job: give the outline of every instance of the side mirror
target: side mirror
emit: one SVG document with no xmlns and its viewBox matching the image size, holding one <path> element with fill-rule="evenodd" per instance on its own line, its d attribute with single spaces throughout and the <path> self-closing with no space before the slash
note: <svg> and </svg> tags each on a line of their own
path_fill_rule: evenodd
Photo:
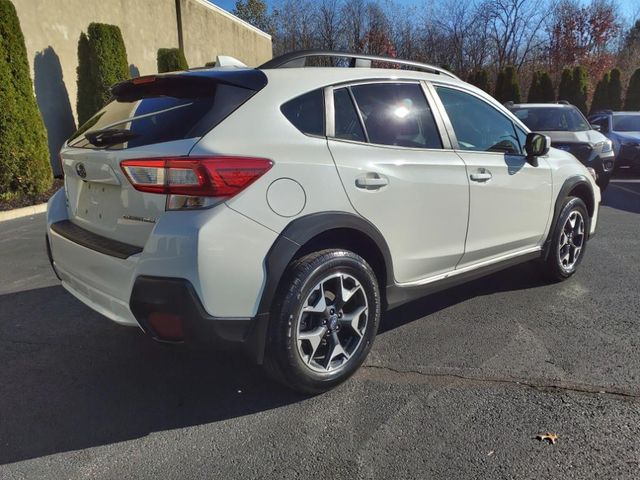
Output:
<svg viewBox="0 0 640 480">
<path fill-rule="evenodd" d="M 537 167 L 537 157 L 544 156 L 549 152 L 551 144 L 551 140 L 548 136 L 538 133 L 532 132 L 527 135 L 525 149 L 527 155 L 527 159 L 530 164 Z"/>
<path fill-rule="evenodd" d="M 601 130 L 601 126 L 597 124 L 590 124 L 591 128 L 596 131 L 600 132 Z"/>
</svg>

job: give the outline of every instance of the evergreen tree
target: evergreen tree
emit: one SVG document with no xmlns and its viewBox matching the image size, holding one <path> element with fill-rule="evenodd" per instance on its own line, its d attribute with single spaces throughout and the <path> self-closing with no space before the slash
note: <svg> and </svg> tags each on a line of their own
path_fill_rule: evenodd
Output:
<svg viewBox="0 0 640 480">
<path fill-rule="evenodd" d="M 590 113 L 610 108 L 609 90 L 610 82 L 610 73 L 608 72 L 604 74 L 602 79 L 598 82 L 593 95 L 591 106 Z"/>
<path fill-rule="evenodd" d="M 502 70 L 498 72 L 495 83 L 494 92 L 494 98 L 503 103 L 506 100 L 502 100 L 504 96 L 503 94 L 504 90 L 505 78 L 504 71 Z"/>
<path fill-rule="evenodd" d="M 532 76 L 531 82 L 528 94 L 527 101 L 530 103 L 537 103 L 541 102 L 540 97 L 541 99 L 541 76 L 539 72 L 535 71 Z"/>
<path fill-rule="evenodd" d="M 157 65 L 158 73 L 172 72 L 175 71 L 187 70 L 189 67 L 183 51 L 178 48 L 159 48 L 157 54 Z"/>
<path fill-rule="evenodd" d="M 580 66 L 576 66 L 573 71 L 573 79 L 572 84 L 573 100 L 571 103 L 577 107 L 582 112 L 586 114 L 588 110 L 587 105 L 588 74 L 584 68 Z"/>
<path fill-rule="evenodd" d="M 630 79 L 625 99 L 624 110 L 631 111 L 640 111 L 640 68 L 638 68 L 633 74 Z"/>
<path fill-rule="evenodd" d="M 510 101 L 516 103 L 520 103 L 521 98 L 519 84 L 516 69 L 512 66 L 507 66 L 502 73 L 501 79 L 499 73 L 496 89 L 496 99 L 503 103 Z"/>
<path fill-rule="evenodd" d="M 571 70 L 566 68 L 562 71 L 557 100 L 566 100 L 573 104 L 573 92 L 572 88 L 573 80 L 573 74 Z"/>
<path fill-rule="evenodd" d="M 622 92 L 621 73 L 619 69 L 615 68 L 610 72 L 610 78 L 608 86 L 608 108 L 609 108 L 615 111 L 618 111 L 622 109 Z"/>
<path fill-rule="evenodd" d="M 76 70 L 77 76 L 77 110 L 78 124 L 81 125 L 101 108 L 96 101 L 96 95 L 93 94 L 94 82 L 92 78 L 92 58 L 87 35 L 83 32 L 81 32 L 78 44 L 78 65 Z"/>
<path fill-rule="evenodd" d="M 52 175 L 45 128 L 35 100 L 23 34 L 15 8 L 10 0 L 0 0 L 0 198 L 5 200 L 18 197 L 33 196 L 44 192 L 50 188 L 52 183 Z"/>
<path fill-rule="evenodd" d="M 554 87 L 551 78 L 547 72 L 542 72 L 540 76 L 540 102 L 551 102 L 555 101 L 556 96 Z"/>
<path fill-rule="evenodd" d="M 489 90 L 489 78 L 488 73 L 485 69 L 481 69 L 474 72 L 473 71 L 468 82 L 488 93 Z"/>
<path fill-rule="evenodd" d="M 129 70 L 125 45 L 119 27 L 112 25 L 96 23 L 90 23 L 86 34 L 81 34 L 78 46 L 78 65 L 77 69 L 78 81 L 78 98 L 77 102 L 78 124 L 81 125 L 105 105 L 111 96 L 110 87 L 115 84 L 129 78 Z"/>
</svg>

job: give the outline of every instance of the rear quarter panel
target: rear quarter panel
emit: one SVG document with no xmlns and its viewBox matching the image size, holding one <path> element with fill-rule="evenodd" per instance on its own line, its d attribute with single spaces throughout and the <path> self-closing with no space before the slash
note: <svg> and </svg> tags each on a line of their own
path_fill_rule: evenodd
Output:
<svg viewBox="0 0 640 480">
<path fill-rule="evenodd" d="M 307 92 L 309 88 L 294 87 L 285 93 L 281 88 L 272 88 L 268 85 L 248 102 L 200 140 L 191 152 L 192 155 L 222 154 L 227 155 L 242 155 L 267 158 L 274 162 L 273 167 L 254 184 L 227 202 L 229 207 L 279 233 L 295 218 L 322 211 L 337 211 L 355 213 L 341 183 L 325 138 L 305 135 L 292 125 L 280 111 L 280 106 L 285 102 Z M 293 184 L 291 200 L 294 204 L 282 208 L 283 198 L 274 197 L 286 195 L 287 189 L 279 187 Z M 284 178 L 285 182 L 273 183 Z"/>
</svg>

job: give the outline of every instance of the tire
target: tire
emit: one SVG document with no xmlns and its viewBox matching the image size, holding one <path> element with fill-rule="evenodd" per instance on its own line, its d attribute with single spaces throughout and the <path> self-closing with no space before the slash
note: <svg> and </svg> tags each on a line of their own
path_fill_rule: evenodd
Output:
<svg viewBox="0 0 640 480">
<path fill-rule="evenodd" d="M 585 203 L 579 197 L 569 197 L 563 202 L 561 210 L 551 235 L 551 239 L 543 266 L 543 272 L 551 281 L 562 281 L 572 276 L 581 262 L 585 252 L 590 228 L 590 219 Z M 580 222 L 583 223 L 580 229 Z"/>
<path fill-rule="evenodd" d="M 375 274 L 364 259 L 352 252 L 344 250 L 323 250 L 305 256 L 292 262 L 285 273 L 274 305 L 272 309 L 266 348 L 265 367 L 272 378 L 292 389 L 305 394 L 316 394 L 329 390 L 349 378 L 362 364 L 371 348 L 380 322 L 381 310 L 380 294 Z"/>
</svg>

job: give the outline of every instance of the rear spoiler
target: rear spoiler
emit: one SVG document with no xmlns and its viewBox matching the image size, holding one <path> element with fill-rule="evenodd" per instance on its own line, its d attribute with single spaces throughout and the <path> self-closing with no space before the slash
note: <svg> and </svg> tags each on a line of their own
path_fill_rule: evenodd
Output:
<svg viewBox="0 0 640 480">
<path fill-rule="evenodd" d="M 228 70 L 198 70 L 164 74 L 141 76 L 118 83 L 111 87 L 111 93 L 116 100 L 127 101 L 133 101 L 148 97 L 165 96 L 176 96 L 184 98 L 194 98 L 212 95 L 217 84 L 226 84 L 255 91 L 261 90 L 267 83 L 267 77 L 263 72 L 257 69 L 245 69 L 235 68 Z"/>
</svg>

